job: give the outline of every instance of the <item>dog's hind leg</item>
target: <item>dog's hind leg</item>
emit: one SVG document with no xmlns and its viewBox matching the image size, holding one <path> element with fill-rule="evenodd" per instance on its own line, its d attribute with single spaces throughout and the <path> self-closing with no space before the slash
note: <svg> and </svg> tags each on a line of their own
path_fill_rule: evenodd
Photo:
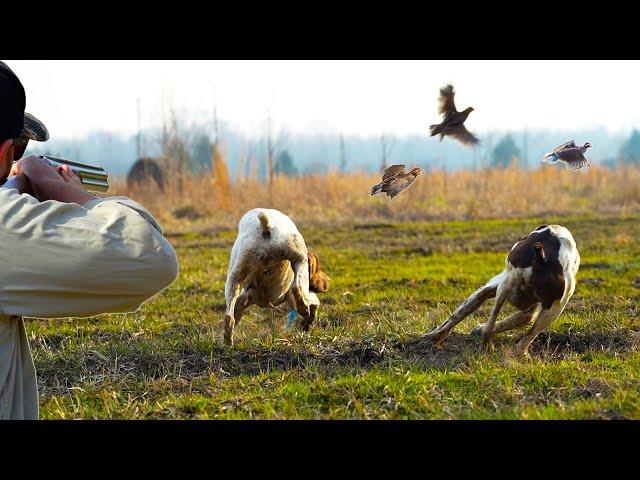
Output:
<svg viewBox="0 0 640 480">
<path fill-rule="evenodd" d="M 497 317 L 509 293 L 516 283 L 518 278 L 514 270 L 510 270 L 507 274 L 503 281 L 500 282 L 497 288 L 496 299 L 488 321 L 484 326 L 482 331 L 483 343 L 485 347 L 489 347 L 494 331 Z"/>
<path fill-rule="evenodd" d="M 244 291 L 237 299 L 235 305 L 233 317 L 234 317 L 234 328 L 238 326 L 239 322 L 243 315 L 243 314 L 248 307 L 252 305 L 252 300 L 248 291 Z"/>
<path fill-rule="evenodd" d="M 485 285 L 477 290 L 462 303 L 458 307 L 447 320 L 431 332 L 427 334 L 427 338 L 432 339 L 434 343 L 438 343 L 448 336 L 455 325 L 456 325 L 479 308 L 486 299 L 495 297 L 499 283 L 507 273 L 503 272 L 493 278 Z"/>
<path fill-rule="evenodd" d="M 233 334 L 235 326 L 235 320 L 234 315 L 236 302 L 240 295 L 241 289 L 241 283 L 235 282 L 230 284 L 229 283 L 225 291 L 225 296 L 227 307 L 224 322 L 224 343 L 227 345 L 233 345 Z"/>
<path fill-rule="evenodd" d="M 522 327 L 530 323 L 538 308 L 539 311 L 540 305 L 538 304 L 525 311 L 520 311 L 513 314 L 506 319 L 503 320 L 496 323 L 494 333 L 498 333 Z M 471 335 L 481 335 L 486 322 L 477 326 L 471 333 Z"/>
<path fill-rule="evenodd" d="M 527 333 L 520 340 L 516 346 L 516 354 L 519 356 L 529 356 L 528 349 L 533 341 L 540 332 L 548 328 L 559 316 L 563 311 L 574 292 L 576 283 L 574 273 L 566 271 L 565 276 L 565 290 L 562 298 L 554 301 L 551 305 L 542 303 L 542 309 L 536 319 L 535 323 Z"/>
<path fill-rule="evenodd" d="M 532 327 L 519 341 L 516 346 L 516 355 L 528 357 L 528 348 L 539 333 L 548 328 L 553 322 L 562 312 L 566 303 L 564 305 L 561 300 L 557 300 L 547 309 L 543 308 L 539 313 Z"/>
<path fill-rule="evenodd" d="M 238 258 L 230 268 L 227 276 L 227 280 L 225 286 L 225 292 L 226 310 L 224 322 L 224 343 L 227 345 L 233 345 L 233 333 L 236 322 L 234 316 L 236 309 L 236 303 L 241 295 L 242 290 L 242 286 L 250 272 L 250 263 L 242 258 Z"/>
<path fill-rule="evenodd" d="M 303 317 L 307 317 L 310 315 L 309 284 L 308 259 L 306 255 L 294 261 L 290 262 L 294 273 L 294 277 L 291 289 L 292 294 L 296 303 L 297 312 Z"/>
</svg>

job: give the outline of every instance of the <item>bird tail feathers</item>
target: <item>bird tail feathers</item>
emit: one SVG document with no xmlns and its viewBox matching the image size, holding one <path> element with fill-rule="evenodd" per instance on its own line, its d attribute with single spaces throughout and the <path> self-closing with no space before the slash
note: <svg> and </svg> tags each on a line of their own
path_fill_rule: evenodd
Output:
<svg viewBox="0 0 640 480">
<path fill-rule="evenodd" d="M 434 136 L 438 134 L 440 125 L 438 124 L 434 125 L 430 125 L 429 130 L 430 128 L 430 136 Z"/>
<path fill-rule="evenodd" d="M 586 166 L 590 166 L 588 162 L 584 159 L 579 161 L 572 164 L 567 164 L 567 169 L 573 170 L 577 170 L 582 168 Z"/>
<path fill-rule="evenodd" d="M 550 163 L 557 163 L 558 161 L 558 157 L 556 153 L 552 152 L 545 154 L 542 159 L 543 162 Z"/>
</svg>

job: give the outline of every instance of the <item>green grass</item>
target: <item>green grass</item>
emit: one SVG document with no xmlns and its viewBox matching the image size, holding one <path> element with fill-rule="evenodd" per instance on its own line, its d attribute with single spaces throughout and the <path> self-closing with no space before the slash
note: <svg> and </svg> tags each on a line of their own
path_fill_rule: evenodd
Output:
<svg viewBox="0 0 640 480">
<path fill-rule="evenodd" d="M 134 314 L 101 316 L 89 319 L 32 320 L 27 323 L 39 377 L 42 418 L 245 418 L 483 419 L 640 418 L 640 324 L 638 301 L 640 297 L 640 216 L 511 219 L 470 222 L 387 224 L 356 228 L 340 227 L 331 230 L 299 225 L 310 249 L 319 255 L 321 266 L 333 279 L 329 293 L 322 295 L 320 317 L 309 333 L 283 331 L 286 313 L 250 308 L 237 329 L 235 348 L 223 348 L 220 339 L 224 307 L 223 288 L 235 231 L 211 231 L 170 237 L 180 257 L 181 273 L 177 282 Z M 532 344 L 530 361 L 515 360 L 509 350 L 522 332 L 498 334 L 494 352 L 482 352 L 477 339 L 466 334 L 489 315 L 490 301 L 457 328 L 440 349 L 421 336 L 446 319 L 460 301 L 504 267 L 505 256 L 512 244 L 541 223 L 561 223 L 574 233 L 582 259 L 576 292 L 562 316 Z"/>
</svg>

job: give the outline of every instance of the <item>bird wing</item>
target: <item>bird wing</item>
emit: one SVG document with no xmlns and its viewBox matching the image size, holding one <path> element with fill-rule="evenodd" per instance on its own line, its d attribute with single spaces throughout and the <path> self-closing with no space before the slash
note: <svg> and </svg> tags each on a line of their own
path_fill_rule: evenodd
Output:
<svg viewBox="0 0 640 480">
<path fill-rule="evenodd" d="M 474 146 L 479 143 L 479 139 L 467 130 L 464 125 L 460 125 L 460 126 L 452 130 L 448 134 L 455 138 L 462 143 L 466 145 Z"/>
<path fill-rule="evenodd" d="M 405 173 L 405 165 L 392 165 L 384 170 L 384 171 L 382 179 L 383 181 L 389 178 Z"/>
<path fill-rule="evenodd" d="M 575 148 L 576 146 L 574 140 L 573 140 L 566 142 L 566 143 L 559 146 L 554 149 L 553 152 L 555 152 L 568 148 Z"/>
<path fill-rule="evenodd" d="M 582 150 L 578 147 L 569 147 L 556 152 L 556 154 L 560 160 L 569 163 L 580 162 L 585 160 Z"/>
<path fill-rule="evenodd" d="M 567 162 L 565 164 L 567 169 L 573 170 L 577 170 L 590 165 L 587 159 L 583 156 L 583 158 L 571 163 Z"/>
<path fill-rule="evenodd" d="M 408 187 L 416 178 L 412 175 L 404 175 L 393 179 L 389 181 L 386 187 L 385 191 L 389 197 L 394 197 L 400 193 Z"/>
<path fill-rule="evenodd" d="M 443 115 L 445 118 L 451 114 L 457 112 L 454 101 L 455 94 L 454 89 L 452 85 L 448 85 L 440 89 L 439 106 L 439 113 Z"/>
</svg>

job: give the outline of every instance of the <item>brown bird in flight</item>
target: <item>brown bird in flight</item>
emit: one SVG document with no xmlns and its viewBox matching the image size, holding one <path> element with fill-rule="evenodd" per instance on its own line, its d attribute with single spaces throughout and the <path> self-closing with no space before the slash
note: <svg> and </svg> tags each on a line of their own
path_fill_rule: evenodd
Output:
<svg viewBox="0 0 640 480">
<path fill-rule="evenodd" d="M 470 107 L 461 112 L 457 112 L 454 101 L 455 92 L 452 85 L 448 85 L 440 89 L 439 106 L 439 113 L 443 116 L 443 120 L 440 124 L 430 125 L 430 136 L 440 135 L 440 142 L 446 136 L 451 136 L 465 145 L 474 146 L 479 143 L 479 139 L 471 133 L 464 127 L 464 123 L 469 115 L 474 109 Z"/>
<path fill-rule="evenodd" d="M 573 140 L 570 141 L 557 147 L 551 152 L 544 155 L 541 161 L 552 164 L 559 162 L 564 162 L 567 169 L 576 170 L 586 166 L 590 167 L 590 165 L 584 154 L 588 148 L 592 146 L 588 141 L 582 146 L 577 146 Z"/>
<path fill-rule="evenodd" d="M 384 170 L 382 182 L 372 187 L 369 193 L 372 196 L 382 192 L 386 193 L 391 198 L 393 198 L 410 186 L 420 174 L 424 173 L 424 170 L 418 167 L 413 168 L 410 172 L 406 173 L 405 170 L 405 165 L 392 165 Z"/>
</svg>

